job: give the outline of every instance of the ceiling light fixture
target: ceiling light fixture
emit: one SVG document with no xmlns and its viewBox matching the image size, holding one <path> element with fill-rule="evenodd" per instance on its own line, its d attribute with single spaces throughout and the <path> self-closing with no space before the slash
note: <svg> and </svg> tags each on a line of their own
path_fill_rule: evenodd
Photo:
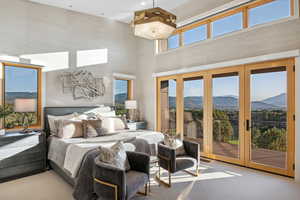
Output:
<svg viewBox="0 0 300 200">
<path fill-rule="evenodd" d="M 152 40 L 162 39 L 166 39 L 173 33 L 176 28 L 176 16 L 173 14 L 159 7 L 155 7 L 155 3 L 154 0 L 153 1 L 153 7 L 154 8 L 137 11 L 134 14 L 134 22 L 133 20 L 134 32 L 135 36 L 141 37 Z"/>
</svg>

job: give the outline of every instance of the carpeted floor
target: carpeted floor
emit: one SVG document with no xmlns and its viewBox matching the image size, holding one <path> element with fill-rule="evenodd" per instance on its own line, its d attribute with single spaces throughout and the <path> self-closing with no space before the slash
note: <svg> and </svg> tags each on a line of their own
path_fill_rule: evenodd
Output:
<svg viewBox="0 0 300 200">
<path fill-rule="evenodd" d="M 201 175 L 198 177 L 193 177 L 183 172 L 174 175 L 172 188 L 159 187 L 157 183 L 152 178 L 151 192 L 148 197 L 138 196 L 133 200 L 150 200 L 154 199 L 161 200 L 255 200 L 300 200 L 300 185 L 295 183 L 292 179 L 267 173 L 214 161 L 210 163 L 202 162 L 201 169 Z M 49 171 L 44 173 L 28 177 L 5 183 L 0 184 L 0 200 L 73 200 L 72 195 L 72 188 L 66 183 L 53 171 Z M 151 172 L 154 174 L 158 169 L 152 168 Z"/>
</svg>

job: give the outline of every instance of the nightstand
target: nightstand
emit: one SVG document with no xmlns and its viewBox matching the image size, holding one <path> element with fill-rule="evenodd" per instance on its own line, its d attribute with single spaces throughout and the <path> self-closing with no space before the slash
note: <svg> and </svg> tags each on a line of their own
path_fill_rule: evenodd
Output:
<svg viewBox="0 0 300 200">
<path fill-rule="evenodd" d="M 45 133 L 41 132 L 23 133 L 14 132 L 12 133 L 6 133 L 6 135 L 0 137 L 0 182 L 3 182 L 26 176 L 35 174 L 46 170 L 46 137 Z"/>
<path fill-rule="evenodd" d="M 129 122 L 127 123 L 129 130 L 145 130 L 147 127 L 147 122 L 143 121 L 144 122 Z"/>
</svg>

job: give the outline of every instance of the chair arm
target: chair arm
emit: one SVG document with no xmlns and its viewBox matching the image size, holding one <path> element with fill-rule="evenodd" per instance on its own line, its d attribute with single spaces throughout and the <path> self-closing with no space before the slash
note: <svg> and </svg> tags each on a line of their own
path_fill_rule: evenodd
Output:
<svg viewBox="0 0 300 200">
<path fill-rule="evenodd" d="M 167 170 L 170 170 L 172 173 L 176 171 L 176 150 L 165 145 L 161 143 L 159 144 L 158 145 L 158 153 L 157 158 L 158 156 L 159 165 L 163 168 Z"/>
<path fill-rule="evenodd" d="M 126 195 L 126 181 L 125 170 L 120 169 L 111 165 L 99 161 L 98 156 L 95 160 L 94 171 L 93 169 L 94 185 L 94 190 L 98 197 L 105 199 L 125 199 Z"/>
<path fill-rule="evenodd" d="M 197 143 L 185 140 L 183 142 L 184 148 L 186 152 L 187 155 L 192 157 L 196 159 L 198 163 L 200 160 L 200 145 Z"/>
<path fill-rule="evenodd" d="M 145 173 L 149 176 L 150 174 L 150 156 L 144 153 L 134 152 L 128 151 L 126 152 L 127 156 L 130 166 L 131 170 L 133 170 Z"/>
</svg>

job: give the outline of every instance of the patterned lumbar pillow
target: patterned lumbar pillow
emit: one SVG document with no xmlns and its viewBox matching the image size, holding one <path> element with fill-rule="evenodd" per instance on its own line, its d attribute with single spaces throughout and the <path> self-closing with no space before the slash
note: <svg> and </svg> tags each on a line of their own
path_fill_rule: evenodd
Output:
<svg viewBox="0 0 300 200">
<path fill-rule="evenodd" d="M 86 138 L 90 138 L 104 135 L 104 132 L 102 126 L 102 121 L 99 119 L 93 119 L 91 120 L 82 120 L 83 130 L 83 137 Z"/>
<path fill-rule="evenodd" d="M 112 165 L 120 169 L 128 171 L 130 168 L 129 162 L 127 158 L 127 153 L 126 155 L 125 147 L 122 141 L 120 141 L 118 142 L 109 148 L 104 147 L 100 146 L 99 149 L 99 160 L 105 163 L 111 164 Z"/>
</svg>

